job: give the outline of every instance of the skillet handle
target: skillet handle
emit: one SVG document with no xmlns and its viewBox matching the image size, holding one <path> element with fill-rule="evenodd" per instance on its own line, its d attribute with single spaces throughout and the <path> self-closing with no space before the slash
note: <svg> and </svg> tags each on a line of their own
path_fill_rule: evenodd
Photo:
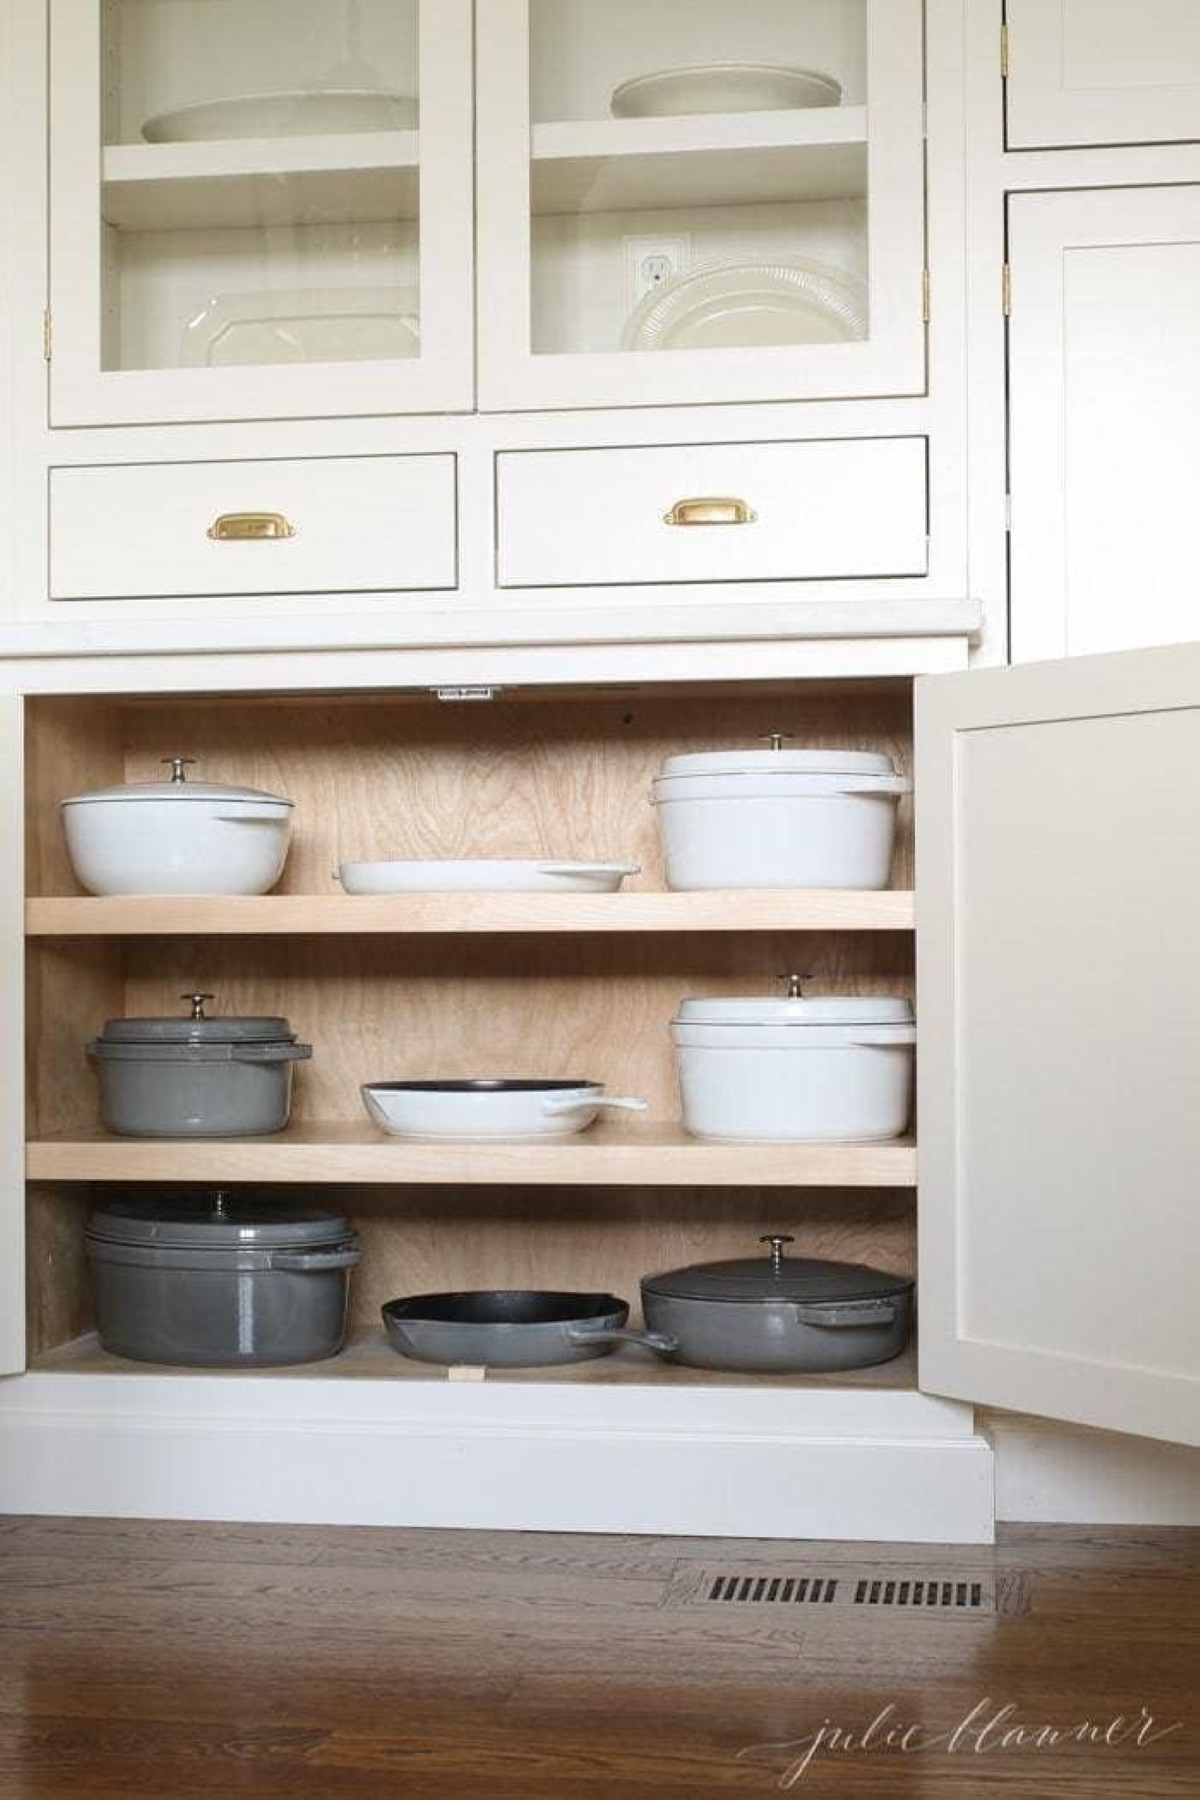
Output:
<svg viewBox="0 0 1200 1800">
<path fill-rule="evenodd" d="M 592 1343 L 610 1343 L 627 1342 L 639 1345 L 661 1355 L 671 1355 L 679 1349 L 679 1338 L 669 1334 L 614 1327 L 591 1327 L 580 1325 L 567 1327 L 567 1336 L 570 1343 L 582 1346 Z"/>
<path fill-rule="evenodd" d="M 543 1112 L 552 1116 L 590 1109 L 606 1109 L 639 1112 L 648 1110 L 649 1102 L 642 1098 L 598 1096 L 584 1098 L 564 1096 L 558 1098 L 546 1097 L 542 1103 Z"/>
<path fill-rule="evenodd" d="M 890 1299 L 799 1304 L 794 1309 L 800 1323 L 835 1329 L 893 1323 L 896 1316 L 896 1304 Z"/>
</svg>

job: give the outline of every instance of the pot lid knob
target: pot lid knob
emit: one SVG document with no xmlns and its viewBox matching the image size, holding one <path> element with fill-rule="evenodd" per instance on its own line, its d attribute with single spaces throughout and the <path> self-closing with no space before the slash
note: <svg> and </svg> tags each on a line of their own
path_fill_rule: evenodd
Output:
<svg viewBox="0 0 1200 1800">
<path fill-rule="evenodd" d="M 223 1190 L 214 1193 L 211 1198 L 212 1206 L 212 1217 L 217 1220 L 224 1220 L 228 1218 L 227 1204 L 230 1196 L 227 1191 Z"/>
<path fill-rule="evenodd" d="M 803 974 L 791 973 L 785 973 L 779 978 L 787 982 L 786 997 L 790 999 L 803 999 L 803 982 L 812 979 L 811 974 L 807 972 Z"/>
<path fill-rule="evenodd" d="M 213 993 L 186 993 L 178 996 L 191 1004 L 191 1017 L 193 1021 L 203 1021 L 206 1016 L 204 1010 L 204 1003 L 214 998 Z"/>
<path fill-rule="evenodd" d="M 791 1244 L 795 1241 L 793 1236 L 782 1234 L 765 1234 L 759 1238 L 759 1242 L 766 1243 L 771 1246 L 771 1272 L 773 1276 L 780 1276 L 783 1270 L 784 1254 L 784 1246 Z"/>
<path fill-rule="evenodd" d="M 781 752 L 785 743 L 794 741 L 794 734 L 782 732 L 772 732 L 766 736 L 766 741 L 772 751 Z"/>
<path fill-rule="evenodd" d="M 195 759 L 182 757 L 167 757 L 159 760 L 165 765 L 171 767 L 171 775 L 170 779 L 172 784 L 184 784 L 187 779 L 185 771 L 187 767 L 195 765 Z"/>
</svg>

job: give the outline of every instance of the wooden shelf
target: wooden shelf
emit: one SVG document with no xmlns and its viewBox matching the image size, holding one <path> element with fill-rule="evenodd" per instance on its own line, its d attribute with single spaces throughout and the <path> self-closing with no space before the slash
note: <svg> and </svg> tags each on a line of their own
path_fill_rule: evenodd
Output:
<svg viewBox="0 0 1200 1800">
<path fill-rule="evenodd" d="M 879 1366 L 823 1376 L 808 1374 L 758 1375 L 697 1369 L 665 1361 L 644 1350 L 623 1346 L 608 1356 L 574 1364 L 530 1369 L 487 1369 L 486 1384 L 546 1384 L 594 1387 L 750 1388 L 760 1390 L 875 1390 L 883 1392 L 917 1391 L 916 1345 L 912 1343 L 901 1356 Z M 450 1373 L 445 1366 L 420 1363 L 393 1352 L 380 1327 L 354 1332 L 340 1355 L 317 1363 L 251 1370 L 196 1369 L 131 1361 L 105 1352 L 95 1334 L 87 1334 L 31 1360 L 31 1372 L 45 1374 L 199 1377 L 242 1380 L 248 1375 L 286 1380 L 325 1379 L 446 1384 Z"/>
<path fill-rule="evenodd" d="M 854 107 L 637 120 L 600 120 L 538 124 L 532 130 L 532 209 L 535 214 L 577 213 L 859 198 L 866 194 L 868 173 L 866 109 Z"/>
<path fill-rule="evenodd" d="M 257 897 L 201 897 L 34 898 L 26 902 L 26 934 L 30 937 L 369 935 L 691 933 L 910 931 L 915 923 L 912 891 L 826 890 L 798 891 L 714 891 L 695 893 L 632 892 L 596 895 L 470 893 L 385 896 L 291 895 Z"/>
<path fill-rule="evenodd" d="M 604 1124 L 576 1136 L 543 1143 L 411 1142 L 385 1137 L 366 1121 L 361 1124 L 296 1124 L 278 1136 L 236 1140 L 142 1140 L 114 1137 L 103 1131 L 72 1132 L 30 1141 L 25 1155 L 28 1179 L 48 1181 L 499 1186 L 772 1187 L 912 1187 L 917 1179 L 916 1146 L 908 1139 L 872 1144 L 722 1144 L 689 1137 L 678 1124 Z"/>
<path fill-rule="evenodd" d="M 103 152 L 103 215 L 108 224 L 129 231 L 209 229 L 311 224 L 387 222 L 418 217 L 420 140 L 416 130 L 153 145 L 112 145 Z"/>
</svg>

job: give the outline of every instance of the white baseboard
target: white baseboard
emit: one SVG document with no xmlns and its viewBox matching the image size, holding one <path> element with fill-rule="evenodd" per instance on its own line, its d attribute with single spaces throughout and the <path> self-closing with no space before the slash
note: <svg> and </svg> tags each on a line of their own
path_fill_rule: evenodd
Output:
<svg viewBox="0 0 1200 1800">
<path fill-rule="evenodd" d="M 996 1510 L 997 1520 L 1158 1526 L 1200 1526 L 1200 1450 L 1129 1436 L 1102 1432 L 1014 1414 L 988 1413 L 984 1419 L 996 1453 Z"/>
<path fill-rule="evenodd" d="M 72 1379 L 30 1375 L 0 1398 L 0 1512 L 9 1513 L 720 1536 L 980 1543 L 993 1535 L 993 1457 L 988 1443 L 961 1426 L 961 1412 L 916 1396 L 900 1396 L 896 1435 L 798 1432 L 795 1419 L 773 1425 L 758 1406 L 740 1421 L 729 1390 L 692 1390 L 679 1416 L 664 1422 L 662 1400 L 649 1407 L 584 1396 L 538 1404 L 536 1386 L 455 1393 L 448 1406 L 446 1384 L 308 1384 L 301 1411 L 297 1384 L 259 1382 L 238 1384 L 236 1406 L 225 1383 L 191 1379 L 185 1408 L 169 1400 L 184 1389 L 176 1378 L 121 1379 L 107 1404 L 101 1377 L 91 1378 L 84 1405 Z M 312 1387 L 337 1387 L 327 1404 Z"/>
</svg>

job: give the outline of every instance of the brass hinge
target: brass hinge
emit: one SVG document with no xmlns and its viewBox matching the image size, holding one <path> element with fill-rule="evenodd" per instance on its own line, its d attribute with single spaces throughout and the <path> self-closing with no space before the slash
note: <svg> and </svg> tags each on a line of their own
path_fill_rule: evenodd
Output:
<svg viewBox="0 0 1200 1800">
<path fill-rule="evenodd" d="M 1009 29 L 1006 22 L 1001 25 L 1000 38 L 1000 65 L 1002 79 L 1007 79 L 1009 75 Z"/>
<path fill-rule="evenodd" d="M 1011 316 L 1012 310 L 1012 277 L 1010 264 L 1006 261 L 1002 266 L 1002 306 L 1005 317 Z"/>
<path fill-rule="evenodd" d="M 931 273 L 927 267 L 922 274 L 922 318 L 925 323 L 929 323 L 931 318 Z"/>
<path fill-rule="evenodd" d="M 47 309 L 43 314 L 43 354 L 44 360 L 49 361 L 52 355 L 52 315 Z"/>
</svg>

